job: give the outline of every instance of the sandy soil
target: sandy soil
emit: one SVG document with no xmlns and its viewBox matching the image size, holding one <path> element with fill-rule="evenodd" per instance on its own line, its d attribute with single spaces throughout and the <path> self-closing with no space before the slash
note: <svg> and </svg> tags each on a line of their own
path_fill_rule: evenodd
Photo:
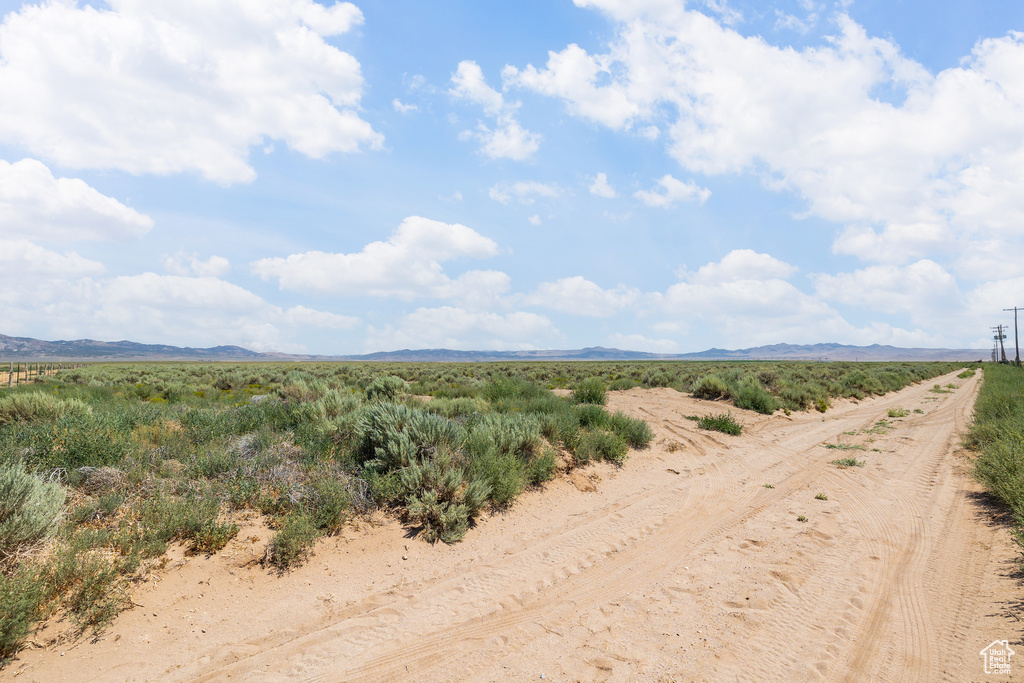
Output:
<svg viewBox="0 0 1024 683">
<path fill-rule="evenodd" d="M 218 557 L 177 559 L 168 571 L 135 591 L 136 608 L 122 615 L 101 637 L 26 650 L 0 677 L 28 681 L 205 681 L 216 680 L 617 681 L 820 680 L 939 681 L 1010 680 L 1013 676 L 985 676 L 980 650 L 996 639 L 1020 643 L 1022 624 L 1017 620 L 1022 592 L 1014 573 L 1016 552 L 1003 521 L 965 473 L 967 460 L 956 451 L 957 433 L 967 426 L 979 379 L 957 380 L 954 374 L 882 398 L 840 403 L 828 411 L 766 417 L 732 409 L 746 429 L 740 438 L 702 431 L 683 416 L 726 410 L 727 406 L 690 399 L 672 390 L 632 390 L 611 395 L 609 408 L 648 419 L 657 436 L 653 447 L 633 454 L 623 469 L 603 466 L 565 476 L 526 496 L 510 511 L 483 519 L 462 544 L 428 546 L 393 521 L 353 529 L 321 543 L 309 564 L 283 577 L 252 564 L 268 532 L 254 525 Z M 895 406 L 912 411 L 886 431 L 875 426 Z M 865 467 L 838 468 L 830 462 L 850 455 L 866 461 Z M 934 382 L 959 384 L 951 393 L 931 393 Z M 826 449 L 824 443 L 862 445 L 864 450 Z"/>
</svg>

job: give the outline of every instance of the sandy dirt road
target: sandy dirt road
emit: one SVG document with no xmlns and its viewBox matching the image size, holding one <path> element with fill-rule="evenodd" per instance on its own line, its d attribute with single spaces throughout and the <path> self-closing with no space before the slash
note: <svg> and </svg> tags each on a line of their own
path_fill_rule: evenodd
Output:
<svg viewBox="0 0 1024 683">
<path fill-rule="evenodd" d="M 191 558 L 136 591 L 135 607 L 94 642 L 82 640 L 24 651 L 0 678 L 39 681 L 266 681 L 289 680 L 342 681 L 721 681 L 939 681 L 1014 680 L 1014 675 L 986 676 L 980 650 L 996 639 L 1021 643 L 1020 586 L 1014 574 L 1016 553 L 1004 524 L 968 476 L 956 435 L 968 425 L 978 381 L 949 375 L 886 397 L 838 404 L 828 411 L 768 417 L 731 409 L 746 428 L 740 438 L 700 430 L 684 416 L 726 411 L 724 404 L 696 401 L 672 390 L 633 390 L 610 395 L 609 408 L 647 419 L 657 435 L 652 448 L 634 453 L 623 469 L 604 466 L 555 480 L 542 491 L 529 492 L 512 510 L 483 520 L 460 545 L 428 547 L 393 521 L 324 541 L 309 564 L 281 578 L 251 564 L 267 532 L 254 525 L 214 558 Z M 831 461 L 854 456 L 866 465 L 840 469 Z M 958 385 L 947 393 L 932 393 L 934 383 Z M 905 408 L 908 417 L 888 419 L 889 408 Z"/>
</svg>

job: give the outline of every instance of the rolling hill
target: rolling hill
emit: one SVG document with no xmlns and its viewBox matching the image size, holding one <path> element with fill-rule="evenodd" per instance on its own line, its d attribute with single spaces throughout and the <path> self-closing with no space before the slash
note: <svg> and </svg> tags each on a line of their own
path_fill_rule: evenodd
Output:
<svg viewBox="0 0 1024 683">
<path fill-rule="evenodd" d="M 808 345 L 778 344 L 735 350 L 713 348 L 705 351 L 681 354 L 663 354 L 598 347 L 570 350 L 471 351 L 443 349 L 402 350 L 356 355 L 310 355 L 257 352 L 237 346 L 219 346 L 208 348 L 179 347 L 159 344 L 144 344 L 128 341 L 106 342 L 86 339 L 50 341 L 0 335 L 0 361 L 136 361 L 159 360 L 212 361 L 347 361 L 426 362 L 564 361 L 637 360 L 784 360 L 845 361 L 969 361 L 988 360 L 990 351 L 970 349 L 904 348 L 883 345 L 857 346 L 829 343 Z"/>
</svg>

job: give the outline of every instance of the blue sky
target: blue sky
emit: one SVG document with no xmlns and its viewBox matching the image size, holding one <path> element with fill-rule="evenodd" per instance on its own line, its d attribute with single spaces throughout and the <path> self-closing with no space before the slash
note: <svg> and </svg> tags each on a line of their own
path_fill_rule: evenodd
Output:
<svg viewBox="0 0 1024 683">
<path fill-rule="evenodd" d="M 1024 33 L 1024 4 L 1007 2 L 888 1 L 577 0 L 505 3 L 460 0 L 317 3 L 312 0 L 169 0 L 25 4 L 0 2 L 0 333 L 49 339 L 86 338 L 334 354 L 410 348 L 510 349 L 603 346 L 669 352 L 815 342 L 989 348 L 989 326 L 1013 320 L 1000 309 L 1024 303 Z"/>
</svg>

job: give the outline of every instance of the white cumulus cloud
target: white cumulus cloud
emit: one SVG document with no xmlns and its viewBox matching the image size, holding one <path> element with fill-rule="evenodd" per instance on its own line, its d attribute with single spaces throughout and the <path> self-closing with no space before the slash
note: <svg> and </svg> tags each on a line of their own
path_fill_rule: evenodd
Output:
<svg viewBox="0 0 1024 683">
<path fill-rule="evenodd" d="M 601 86 L 595 84 L 604 77 L 610 76 L 611 60 L 608 56 L 592 56 L 577 45 L 573 44 L 560 53 L 550 52 L 546 68 L 539 70 L 531 65 L 522 70 L 507 65 L 502 73 L 505 84 L 532 89 L 546 95 L 558 97 L 566 101 L 570 113 L 588 118 L 613 128 L 623 128 L 640 113 L 641 107 L 629 91 L 628 85 L 617 83 Z"/>
<path fill-rule="evenodd" d="M 490 198 L 503 204 L 507 204 L 514 199 L 524 205 L 531 205 L 538 199 L 555 199 L 563 195 L 563 190 L 556 185 L 532 181 L 519 181 L 515 182 L 500 182 L 491 187 L 489 191 Z"/>
<path fill-rule="evenodd" d="M 710 190 L 697 186 L 692 180 L 684 182 L 674 178 L 671 174 L 667 174 L 658 180 L 656 186 L 650 190 L 643 190 L 635 192 L 633 196 L 648 206 L 662 208 L 672 208 L 679 202 L 697 202 L 703 204 L 710 196 Z"/>
<path fill-rule="evenodd" d="M 655 353 L 677 353 L 679 349 L 678 343 L 670 339 L 652 339 L 640 334 L 630 334 L 614 333 L 607 338 L 607 343 L 613 348 L 618 348 L 623 350 L 640 351 Z"/>
<path fill-rule="evenodd" d="M 22 237 L 59 241 L 96 240 L 126 240 L 138 237 L 150 230 L 154 224 L 152 219 L 99 192 L 80 179 L 74 178 L 55 178 L 47 166 L 33 158 L 11 163 L 0 159 L 0 235 L 8 237 Z"/>
<path fill-rule="evenodd" d="M 14 294 L 8 288 L 19 284 L 23 285 L 31 283 L 33 287 L 37 286 L 37 278 L 44 277 L 73 278 L 100 275 L 107 270 L 102 264 L 85 258 L 74 252 L 59 253 L 39 246 L 25 239 L 0 239 L 0 281 L 5 282 L 5 297 Z"/>
<path fill-rule="evenodd" d="M 622 286 L 615 289 L 607 290 L 581 276 L 561 278 L 557 281 L 541 283 L 534 292 L 524 298 L 525 303 L 576 315 L 596 317 L 605 317 L 614 315 L 638 300 L 641 296 L 639 290 Z"/>
<path fill-rule="evenodd" d="M 550 348 L 550 344 L 560 335 L 550 320 L 543 316 L 526 312 L 499 313 L 483 311 L 473 311 L 458 307 L 445 306 L 436 308 L 420 308 L 398 319 L 395 324 L 380 328 L 369 328 L 366 343 L 367 351 L 390 350 L 408 348 L 416 349 L 435 348 L 489 350 L 508 350 Z"/>
<path fill-rule="evenodd" d="M 284 312 L 284 320 L 290 325 L 305 327 L 331 329 L 353 329 L 362 323 L 358 317 L 341 315 L 309 308 L 305 306 L 300 305 L 291 308 Z"/>
<path fill-rule="evenodd" d="M 479 121 L 475 129 L 465 130 L 460 134 L 460 139 L 476 139 L 481 146 L 481 153 L 490 158 L 506 158 L 520 161 L 531 157 L 539 148 L 541 136 L 522 127 L 514 113 L 519 106 L 518 102 L 507 102 L 502 94 L 488 85 L 478 64 L 473 61 L 467 60 L 460 63 L 451 78 L 452 86 L 449 91 L 450 96 L 479 105 L 487 116 L 493 119 L 493 127 Z"/>
<path fill-rule="evenodd" d="M 281 289 L 285 290 L 346 296 L 369 296 L 392 297 L 409 300 L 419 297 L 437 297 L 470 296 L 470 289 L 484 281 L 501 286 L 505 281 L 501 274 L 487 276 L 471 270 L 454 280 L 444 273 L 442 263 L 461 258 L 481 259 L 496 256 L 499 248 L 494 241 L 461 224 L 450 224 L 414 216 L 405 219 L 394 234 L 386 241 L 372 242 L 356 253 L 330 253 L 315 251 L 292 255 L 285 258 L 267 258 L 252 263 L 253 272 L 266 280 L 277 277 Z"/>
<path fill-rule="evenodd" d="M 401 102 L 397 97 L 392 100 L 392 105 L 395 110 L 396 111 L 403 114 L 418 111 L 418 106 L 413 104 L 405 104 Z"/>
<path fill-rule="evenodd" d="M 653 328 L 685 335 L 696 328 L 715 328 L 716 338 L 737 340 L 733 348 L 785 341 L 793 343 L 807 343 L 836 338 L 851 339 L 857 331 L 823 301 L 800 290 L 787 279 L 797 271 L 794 267 L 769 255 L 745 249 L 732 251 L 719 261 L 706 264 L 694 272 L 681 271 L 681 281 L 671 286 L 663 293 L 650 295 L 652 306 L 667 316 L 664 322 Z"/>
<path fill-rule="evenodd" d="M 963 250 L 968 242 L 997 230 L 1020 238 L 1024 230 L 1024 90 L 1024 32 L 980 40 L 958 66 L 933 73 L 905 55 L 891 39 L 874 37 L 840 9 L 828 16 L 836 32 L 821 43 L 798 49 L 739 32 L 728 25 L 735 17 L 724 3 L 704 4 L 720 11 L 717 18 L 676 0 L 574 0 L 577 6 L 600 10 L 616 22 L 617 36 L 600 50 L 589 52 L 574 44 L 549 54 L 545 67 L 507 67 L 505 84 L 562 99 L 569 113 L 620 131 L 658 125 L 665 129 L 669 154 L 688 172 L 707 174 L 755 174 L 770 190 L 791 192 L 805 200 L 808 213 L 843 225 L 834 251 L 877 262 L 906 263 L 933 257 L 944 249 Z M 824 4 L 805 2 L 803 24 L 783 17 L 782 23 L 797 29 L 823 19 Z M 656 205 L 670 204 L 668 187 L 637 196 Z"/>
<path fill-rule="evenodd" d="M 452 87 L 449 92 L 452 96 L 470 101 L 481 106 L 486 114 L 490 116 L 498 116 L 509 108 L 504 99 L 503 95 L 488 85 L 481 69 L 475 61 L 466 60 L 459 63 L 456 73 L 451 76 Z"/>
<path fill-rule="evenodd" d="M 282 140 L 299 153 L 318 159 L 331 153 L 381 147 L 382 138 L 358 113 L 363 83 L 359 61 L 323 40 L 362 22 L 362 13 L 349 2 L 325 6 L 310 0 L 110 0 L 109 9 L 62 1 L 26 6 L 3 17 L 0 34 L 0 141 L 21 145 L 38 156 L 70 168 L 120 169 L 132 173 L 166 174 L 192 170 L 221 184 L 252 180 L 256 173 L 246 161 L 251 147 L 264 147 L 267 139 Z"/>
<path fill-rule="evenodd" d="M 602 172 L 597 174 L 593 181 L 589 186 L 589 190 L 592 195 L 604 198 L 616 198 L 617 194 L 614 188 L 609 183 L 607 174 Z"/>
<path fill-rule="evenodd" d="M 197 254 L 193 253 L 189 254 L 181 251 L 173 255 L 166 255 L 161 258 L 161 263 L 170 274 L 183 276 L 192 275 L 203 277 L 222 277 L 230 271 L 230 262 L 227 258 L 214 255 L 204 261 L 199 259 Z"/>
<path fill-rule="evenodd" d="M 759 253 L 749 249 L 738 249 L 730 252 L 719 261 L 706 264 L 690 275 L 684 271 L 683 278 L 691 282 L 697 282 L 705 284 L 721 283 L 742 280 L 755 280 L 786 279 L 792 276 L 797 270 L 794 266 L 779 260 L 769 254 Z"/>
<path fill-rule="evenodd" d="M 818 296 L 828 300 L 890 314 L 909 312 L 911 319 L 923 324 L 943 318 L 959 309 L 963 303 L 961 293 L 954 277 L 934 261 L 924 259 L 906 266 L 888 265 L 871 266 L 851 273 L 821 274 L 813 277 Z"/>
<path fill-rule="evenodd" d="M 196 346 L 235 344 L 256 350 L 303 351 L 301 341 L 303 330 L 351 330 L 361 325 L 360 319 L 297 305 L 286 310 L 271 304 L 252 292 L 217 277 L 199 277 L 145 273 L 114 277 L 101 277 L 103 268 L 73 255 L 53 254 L 28 243 L 12 244 L 0 243 L 0 277 L 6 296 L 0 303 L 0 314 L 11 331 L 30 329 L 43 338 L 90 338 L 106 340 L 128 339 L 141 342 Z M 20 254 L 32 263 L 28 266 L 12 256 Z"/>
</svg>

